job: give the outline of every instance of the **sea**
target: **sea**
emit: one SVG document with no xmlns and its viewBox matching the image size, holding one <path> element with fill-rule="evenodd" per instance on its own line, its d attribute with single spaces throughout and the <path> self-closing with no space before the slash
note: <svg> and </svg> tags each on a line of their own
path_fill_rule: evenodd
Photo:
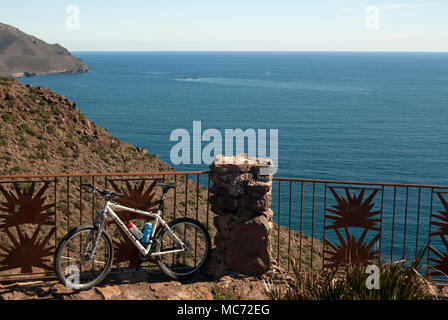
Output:
<svg viewBox="0 0 448 320">
<path fill-rule="evenodd" d="M 170 154 L 177 141 L 171 141 L 171 135 L 177 128 L 188 132 L 193 140 L 193 121 L 200 121 L 202 133 L 208 129 L 217 129 L 224 138 L 226 129 L 267 130 L 267 157 L 272 149 L 269 133 L 277 129 L 277 177 L 353 181 L 444 185 L 448 184 L 448 53 L 384 52 L 72 52 L 91 67 L 91 73 L 51 75 L 17 79 L 23 83 L 50 88 L 76 102 L 79 109 L 89 118 L 121 140 L 146 149 L 178 170 L 208 170 L 208 164 L 202 163 L 173 163 Z M 293 230 L 299 230 L 299 185 L 292 190 L 293 216 L 289 218 L 289 183 L 282 185 L 282 196 L 273 195 L 274 220 L 278 219 L 278 201 L 282 207 L 281 225 L 292 225 Z M 321 207 L 316 208 L 315 222 L 311 224 L 311 205 L 305 205 L 304 231 L 320 239 L 323 235 L 323 216 Z M 393 219 L 394 227 L 405 227 L 409 238 L 415 232 L 417 215 L 406 212 L 406 224 L 398 215 Z M 394 258 L 399 256 L 403 247 L 402 239 L 396 240 L 403 231 L 398 231 L 395 239 Z M 427 221 L 422 218 L 418 227 L 428 235 Z M 392 233 L 384 230 L 385 243 L 391 240 Z M 408 206 L 416 208 L 417 197 L 413 196 Z M 390 228 L 392 216 L 383 214 Z M 389 192 L 383 200 L 393 201 Z M 201 147 L 205 147 L 209 142 L 203 141 Z M 404 208 L 396 210 L 404 214 Z"/>
</svg>

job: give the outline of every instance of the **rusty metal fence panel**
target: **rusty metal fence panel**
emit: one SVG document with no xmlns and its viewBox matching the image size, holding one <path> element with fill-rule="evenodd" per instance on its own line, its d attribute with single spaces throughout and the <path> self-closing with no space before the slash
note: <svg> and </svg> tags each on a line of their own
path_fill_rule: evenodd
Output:
<svg viewBox="0 0 448 320">
<path fill-rule="evenodd" d="M 114 174 L 72 174 L 16 176 L 0 176 L 0 280 L 15 280 L 54 277 L 53 258 L 58 243 L 69 230 L 80 225 L 91 223 L 96 212 L 102 209 L 105 201 L 100 197 L 93 197 L 91 193 L 80 187 L 84 183 L 90 183 L 100 188 L 123 193 L 124 197 L 114 200 L 122 204 L 148 211 L 155 211 L 158 205 L 162 189 L 154 186 L 157 181 L 178 182 L 178 187 L 167 194 L 162 215 L 164 220 L 169 221 L 181 217 L 195 218 L 205 225 L 213 237 L 214 230 L 212 226 L 213 213 L 209 209 L 209 182 L 208 172 L 198 171 L 185 172 L 124 173 Z M 114 242 L 114 271 L 155 268 L 154 260 L 140 265 L 137 251 L 111 219 L 107 222 L 106 229 Z M 116 212 L 124 222 L 131 220 L 141 228 L 146 220 L 134 213 Z"/>
<path fill-rule="evenodd" d="M 417 259 L 425 249 L 421 271 L 437 283 L 448 282 L 448 186 L 338 181 L 283 178 L 273 178 L 272 207 L 276 224 L 273 239 L 273 256 L 284 269 L 291 271 L 294 261 L 299 272 L 309 269 L 320 270 L 341 265 L 355 258 L 373 262 L 388 263 L 405 260 L 409 261 Z"/>
<path fill-rule="evenodd" d="M 321 270 L 345 263 L 349 256 L 386 263 L 406 259 L 415 259 L 422 248 L 428 248 L 423 262 L 425 274 L 437 282 L 446 282 L 448 273 L 448 186 L 441 186 L 338 181 L 282 178 L 274 178 L 271 207 L 274 212 L 274 226 L 271 232 L 271 254 L 285 270 L 292 271 L 292 267 L 297 267 L 299 272 L 308 269 Z M 189 217 L 197 219 L 207 227 L 213 239 L 215 231 L 213 224 L 214 215 L 209 206 L 210 184 L 208 171 L 182 172 L 70 174 L 19 176 L 0 176 L 0 280 L 9 280 L 50 277 L 54 277 L 53 264 L 54 251 L 60 239 L 72 228 L 92 221 L 94 214 L 103 207 L 102 199 L 93 197 L 81 188 L 81 184 L 88 183 L 125 194 L 116 202 L 145 210 L 151 210 L 157 206 L 161 190 L 155 187 L 155 181 L 177 182 L 179 186 L 167 195 L 163 218 L 168 221 L 181 217 Z M 136 250 L 121 233 L 112 220 L 106 227 L 114 242 L 114 270 L 133 270 L 138 267 L 149 268 L 155 267 L 151 261 L 141 266 Z M 133 214 L 117 212 L 124 221 L 132 220 L 141 227 L 145 221 Z"/>
</svg>

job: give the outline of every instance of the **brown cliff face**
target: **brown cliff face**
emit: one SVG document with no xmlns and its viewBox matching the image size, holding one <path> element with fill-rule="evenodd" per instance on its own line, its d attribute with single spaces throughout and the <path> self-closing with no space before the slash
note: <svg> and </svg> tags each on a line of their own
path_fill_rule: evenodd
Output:
<svg viewBox="0 0 448 320">
<path fill-rule="evenodd" d="M 79 59 L 71 55 L 68 50 L 58 44 L 49 44 L 37 38 L 27 34 L 14 27 L 0 23 L 0 76 L 10 76 L 14 77 L 25 76 L 30 76 L 44 74 L 69 73 L 86 72 L 91 71 L 89 67 Z"/>
<path fill-rule="evenodd" d="M 10 174 L 69 173 L 120 172 L 149 172 L 173 170 L 169 165 L 157 159 L 156 155 L 150 154 L 145 150 L 120 141 L 88 119 L 77 109 L 76 104 L 65 97 L 55 93 L 48 89 L 22 84 L 10 78 L 0 78 L 0 174 Z"/>
</svg>

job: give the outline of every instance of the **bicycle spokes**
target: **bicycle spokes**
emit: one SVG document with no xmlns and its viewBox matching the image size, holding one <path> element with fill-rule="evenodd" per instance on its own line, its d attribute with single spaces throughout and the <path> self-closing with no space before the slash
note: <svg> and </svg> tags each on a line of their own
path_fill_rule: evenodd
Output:
<svg viewBox="0 0 448 320">
<path fill-rule="evenodd" d="M 60 248 L 60 252 L 58 258 L 58 262 L 61 275 L 66 285 L 71 286 L 76 289 L 75 284 L 80 287 L 93 281 L 99 277 L 105 270 L 108 266 L 111 258 L 111 245 L 107 242 L 103 236 L 99 238 L 94 252 L 91 251 L 94 246 L 94 239 L 96 238 L 97 232 L 91 229 L 87 229 L 76 233 L 64 243 L 63 247 Z"/>
<path fill-rule="evenodd" d="M 207 238 L 204 231 L 194 223 L 182 222 L 173 225 L 171 228 L 172 232 L 183 242 L 183 250 L 180 252 L 164 254 L 160 256 L 160 259 L 166 268 L 176 275 L 183 275 L 191 273 L 198 269 L 204 261 L 208 253 L 209 247 Z M 169 236 L 168 232 L 165 232 L 160 239 L 160 252 L 167 252 L 174 249 L 180 245 Z"/>
</svg>

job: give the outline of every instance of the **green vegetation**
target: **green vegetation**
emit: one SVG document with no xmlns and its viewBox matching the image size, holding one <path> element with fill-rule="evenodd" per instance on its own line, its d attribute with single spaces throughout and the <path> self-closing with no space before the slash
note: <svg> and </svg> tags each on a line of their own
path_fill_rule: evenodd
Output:
<svg viewBox="0 0 448 320">
<path fill-rule="evenodd" d="M 2 154 L 1 156 L 0 154 L 0 159 L 6 160 L 8 162 L 12 160 L 10 159 L 12 159 L 10 155 L 6 154 Z"/>
<path fill-rule="evenodd" d="M 0 146 L 5 146 L 7 143 L 7 137 L 3 135 L 0 135 Z"/>
<path fill-rule="evenodd" d="M 419 251 L 417 259 L 410 261 L 401 261 L 390 264 L 384 264 L 380 263 L 376 264 L 379 271 L 379 289 L 371 288 L 367 288 L 367 277 L 366 268 L 368 264 L 358 261 L 331 270 L 299 272 L 296 261 L 292 259 L 292 263 L 295 281 L 293 285 L 289 285 L 286 291 L 272 285 L 267 287 L 267 293 L 273 299 L 286 300 L 409 300 L 432 299 L 436 296 L 432 289 L 432 285 L 419 272 L 426 248 Z"/>
<path fill-rule="evenodd" d="M 22 189 L 26 189 L 30 188 L 31 184 L 32 183 L 26 182 L 20 182 L 16 184 L 18 185 L 17 186 Z"/>
<path fill-rule="evenodd" d="M 211 290 L 215 300 L 236 300 L 236 298 L 233 292 L 229 287 L 227 290 L 227 292 L 224 292 L 220 289 L 218 287 L 215 282 L 212 287 Z"/>
<path fill-rule="evenodd" d="M 51 116 L 50 113 L 43 108 L 37 108 L 39 109 L 34 109 L 34 114 L 37 114 L 38 117 L 37 117 L 36 121 L 40 123 L 42 123 L 49 120 Z"/>
<path fill-rule="evenodd" d="M 60 114 L 60 113 L 56 108 L 52 108 L 51 110 L 53 115 L 55 116 L 59 116 Z"/>
<path fill-rule="evenodd" d="M 93 139 L 90 135 L 88 135 L 84 134 L 84 135 L 80 137 L 80 142 L 85 145 L 87 146 Z"/>
<path fill-rule="evenodd" d="M 41 142 L 37 145 L 37 149 L 44 150 L 48 148 L 47 144 L 46 144 L 42 142 Z"/>
<path fill-rule="evenodd" d="M 66 135 L 67 141 L 73 141 L 74 139 L 74 135 L 72 131 L 68 131 Z"/>
<path fill-rule="evenodd" d="M 37 151 L 34 153 L 29 155 L 30 160 L 31 159 L 40 160 L 46 160 L 46 161 L 50 160 L 50 156 L 47 152 L 43 151 Z"/>
<path fill-rule="evenodd" d="M 30 93 L 30 95 L 34 94 L 38 94 L 39 89 L 37 88 L 39 87 L 35 87 L 31 86 L 29 89 Z"/>
<path fill-rule="evenodd" d="M 22 170 L 21 167 L 17 166 L 14 166 L 14 167 L 10 169 L 11 174 L 16 174 L 20 172 Z"/>
<path fill-rule="evenodd" d="M 16 121 L 17 120 L 16 117 L 9 113 L 3 113 L 2 116 L 1 116 L 3 120 L 7 123 L 12 123 Z"/>
<path fill-rule="evenodd" d="M 10 77 L 2 77 L 4 76 L 0 77 L 0 85 L 8 87 L 10 87 L 12 82 L 14 79 Z"/>
<path fill-rule="evenodd" d="M 56 150 L 56 153 L 65 158 L 68 158 L 69 156 L 69 154 L 67 150 L 62 146 L 58 146 Z"/>
<path fill-rule="evenodd" d="M 80 150 L 76 148 L 76 149 L 73 150 L 73 158 L 78 159 L 80 154 Z"/>
<path fill-rule="evenodd" d="M 104 146 L 100 145 L 99 146 L 95 148 L 94 152 L 98 154 L 99 155 L 101 160 L 106 161 L 104 162 L 108 163 L 108 152 L 106 148 Z"/>
<path fill-rule="evenodd" d="M 19 140 L 19 144 L 20 146 L 25 148 L 29 146 L 27 142 L 24 138 L 22 138 Z"/>
<path fill-rule="evenodd" d="M 33 136 L 37 136 L 37 133 L 26 125 L 27 124 L 23 124 L 21 128 L 22 128 L 23 131 L 29 135 L 35 137 Z"/>
<path fill-rule="evenodd" d="M 55 126 L 49 125 L 46 128 L 47 133 L 48 133 L 52 135 L 56 136 L 56 129 L 53 127 Z"/>
<path fill-rule="evenodd" d="M 32 92 L 29 96 L 32 101 L 35 102 L 40 99 L 37 97 L 39 96 L 37 96 L 33 93 Z"/>
<path fill-rule="evenodd" d="M 120 144 L 116 142 L 112 142 L 109 146 L 111 150 L 115 151 L 119 148 Z"/>
</svg>

